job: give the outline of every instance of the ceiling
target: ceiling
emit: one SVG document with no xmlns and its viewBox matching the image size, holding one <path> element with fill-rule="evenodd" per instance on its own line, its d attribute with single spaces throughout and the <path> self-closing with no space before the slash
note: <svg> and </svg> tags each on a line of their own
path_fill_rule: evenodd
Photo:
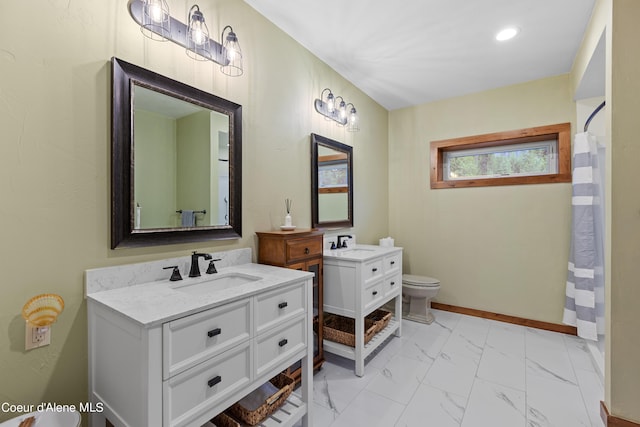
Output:
<svg viewBox="0 0 640 427">
<path fill-rule="evenodd" d="M 594 0 L 406 0 L 399 2 L 376 0 L 244 0 L 251 6 L 385 108 L 391 110 L 557 75 L 569 72 L 591 15 Z M 495 33 L 507 26 L 516 26 L 521 30 L 513 40 L 502 42 L 495 41 Z M 331 88 L 339 93 L 341 88 Z"/>
</svg>

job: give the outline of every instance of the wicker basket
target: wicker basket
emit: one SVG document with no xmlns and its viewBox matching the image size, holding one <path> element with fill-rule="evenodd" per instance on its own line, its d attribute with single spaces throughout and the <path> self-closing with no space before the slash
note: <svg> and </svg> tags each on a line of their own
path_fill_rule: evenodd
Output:
<svg viewBox="0 0 640 427">
<path fill-rule="evenodd" d="M 376 329 L 376 333 L 380 332 L 387 327 L 392 317 L 392 313 L 388 311 L 381 309 L 377 309 L 365 318 L 369 319 L 374 322 Z"/>
<path fill-rule="evenodd" d="M 223 412 L 218 415 L 210 421 L 217 427 L 241 427 L 241 424 L 231 417 L 225 413 Z"/>
<path fill-rule="evenodd" d="M 323 333 L 325 339 L 343 344 L 351 347 L 355 347 L 355 319 L 332 314 L 325 313 L 324 318 L 324 328 Z M 368 343 L 376 333 L 376 324 L 371 320 L 365 318 L 364 344 Z"/>
<path fill-rule="evenodd" d="M 279 390 L 265 401 L 261 406 L 251 412 L 238 403 L 236 403 L 229 408 L 229 413 L 238 419 L 252 426 L 256 425 L 273 413 L 285 402 L 293 390 L 295 383 L 294 379 L 281 372 L 269 381 Z"/>
</svg>

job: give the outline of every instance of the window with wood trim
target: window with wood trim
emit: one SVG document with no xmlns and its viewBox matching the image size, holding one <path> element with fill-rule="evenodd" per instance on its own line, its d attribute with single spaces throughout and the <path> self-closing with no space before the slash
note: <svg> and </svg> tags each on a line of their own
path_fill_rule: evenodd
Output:
<svg viewBox="0 0 640 427">
<path fill-rule="evenodd" d="M 570 123 L 558 124 L 504 132 L 458 138 L 431 142 L 431 189 L 549 183 L 571 182 L 571 144 Z"/>
</svg>

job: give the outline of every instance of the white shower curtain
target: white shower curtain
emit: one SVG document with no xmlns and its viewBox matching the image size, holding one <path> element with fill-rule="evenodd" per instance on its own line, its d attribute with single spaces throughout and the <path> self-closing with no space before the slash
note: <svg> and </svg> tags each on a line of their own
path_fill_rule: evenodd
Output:
<svg viewBox="0 0 640 427">
<path fill-rule="evenodd" d="M 604 181 L 604 148 L 599 149 L 595 136 L 586 132 L 575 135 L 573 163 L 572 221 L 571 238 L 563 322 L 577 327 L 578 335 L 583 338 L 598 341 L 598 334 L 604 334 Z"/>
</svg>

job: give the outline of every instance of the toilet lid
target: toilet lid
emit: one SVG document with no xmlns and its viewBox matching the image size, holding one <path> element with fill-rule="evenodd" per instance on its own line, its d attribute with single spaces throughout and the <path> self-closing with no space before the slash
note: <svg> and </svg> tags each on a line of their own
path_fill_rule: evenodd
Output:
<svg viewBox="0 0 640 427">
<path fill-rule="evenodd" d="M 413 275 L 407 274 L 403 274 L 403 283 L 414 286 L 433 287 L 438 286 L 441 282 L 437 279 L 425 276 Z"/>
<path fill-rule="evenodd" d="M 80 415 L 77 411 L 63 412 L 58 412 L 45 411 L 41 412 L 34 412 L 20 415 L 4 422 L 0 422 L 0 427 L 18 427 L 23 420 L 31 416 L 35 417 L 34 427 L 42 426 L 51 427 L 76 427 L 80 426 L 81 419 Z"/>
</svg>

